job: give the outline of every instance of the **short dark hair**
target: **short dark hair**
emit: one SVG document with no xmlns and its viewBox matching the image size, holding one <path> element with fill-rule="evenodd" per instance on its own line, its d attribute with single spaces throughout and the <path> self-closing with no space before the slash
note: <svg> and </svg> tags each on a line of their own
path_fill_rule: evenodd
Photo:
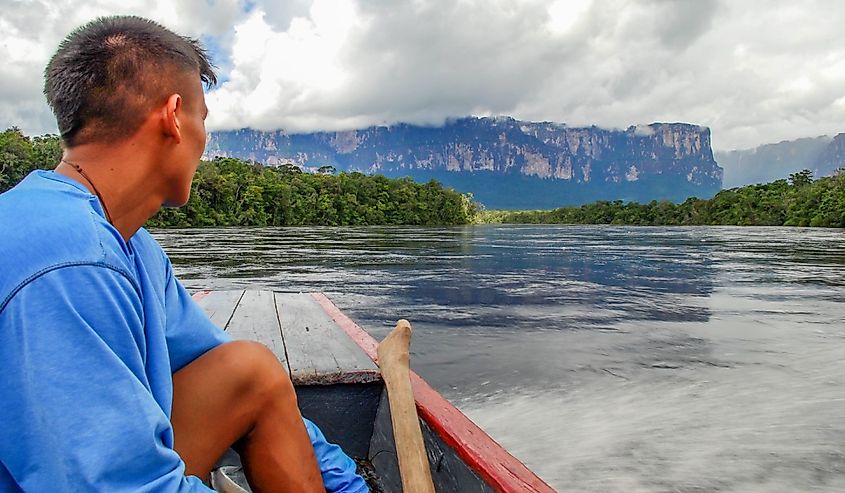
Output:
<svg viewBox="0 0 845 493">
<path fill-rule="evenodd" d="M 114 16 L 98 18 L 74 30 L 64 39 L 46 67 L 44 93 L 56 117 L 60 134 L 66 147 L 92 142 L 113 142 L 129 136 L 138 130 L 150 111 L 180 89 L 179 75 L 190 72 L 197 73 L 207 87 L 217 84 L 216 74 L 206 52 L 197 40 L 179 35 L 150 20 L 134 16 Z"/>
</svg>

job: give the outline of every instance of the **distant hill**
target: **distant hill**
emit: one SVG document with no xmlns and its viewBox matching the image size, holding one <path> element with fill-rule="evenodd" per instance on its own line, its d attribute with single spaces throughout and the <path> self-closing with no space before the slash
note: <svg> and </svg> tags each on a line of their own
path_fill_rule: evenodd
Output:
<svg viewBox="0 0 845 493">
<path fill-rule="evenodd" d="M 835 137 L 823 136 L 812 138 L 805 138 L 764 145 L 751 149 L 722 152 L 716 152 L 716 160 L 724 169 L 724 189 L 758 183 L 764 183 L 787 177 L 791 174 L 806 169 L 811 170 L 816 178 L 832 175 L 838 168 L 845 166 L 845 134 L 839 134 Z"/>
<path fill-rule="evenodd" d="M 272 165 L 292 163 L 304 168 L 334 167 L 338 171 L 354 171 L 391 176 L 409 176 L 419 181 L 435 179 L 462 192 L 469 192 L 489 208 L 547 208 L 588 203 L 597 200 L 683 200 L 690 196 L 711 197 L 721 188 L 722 170 L 713 158 L 709 129 L 685 123 L 656 123 L 619 130 L 602 129 L 597 127 L 571 128 L 561 124 L 528 122 L 505 117 L 489 118 L 471 117 L 448 121 L 442 128 L 400 124 L 342 132 L 291 134 L 284 131 L 264 132 L 247 129 L 210 133 L 206 149 L 206 159 L 218 156 L 250 159 Z"/>
<path fill-rule="evenodd" d="M 808 168 L 813 172 L 815 177 L 829 176 L 833 174 L 839 169 L 845 167 L 845 133 L 840 133 L 834 137 L 832 141 L 828 144 L 818 157 L 812 167 Z"/>
</svg>

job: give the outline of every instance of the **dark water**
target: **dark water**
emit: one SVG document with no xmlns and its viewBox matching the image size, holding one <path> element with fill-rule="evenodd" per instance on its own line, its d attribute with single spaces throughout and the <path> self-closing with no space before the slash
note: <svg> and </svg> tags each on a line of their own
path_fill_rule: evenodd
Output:
<svg viewBox="0 0 845 493">
<path fill-rule="evenodd" d="M 568 491 L 700 492 L 845 491 L 845 232 L 834 230 L 770 228 L 674 228 L 481 226 L 462 228 L 338 228 L 193 230 L 157 232 L 184 283 L 191 288 L 261 287 L 290 291 L 324 291 L 357 322 L 380 339 L 398 318 L 409 318 L 415 326 L 412 363 L 416 370 L 494 437 L 556 488 Z"/>
</svg>

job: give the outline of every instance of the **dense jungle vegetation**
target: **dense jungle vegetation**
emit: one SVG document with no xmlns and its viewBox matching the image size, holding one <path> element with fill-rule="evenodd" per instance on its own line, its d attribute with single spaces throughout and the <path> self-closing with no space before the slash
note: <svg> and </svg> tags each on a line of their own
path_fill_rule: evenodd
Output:
<svg viewBox="0 0 845 493">
<path fill-rule="evenodd" d="M 359 173 L 305 173 L 295 166 L 268 167 L 232 158 L 218 158 L 201 163 L 194 178 L 190 199 L 184 207 L 163 209 L 147 223 L 149 227 L 254 226 L 337 225 L 442 225 L 465 224 L 473 219 L 475 211 L 470 198 L 435 182 L 419 184 L 410 179 L 389 179 L 380 175 L 370 176 Z"/>
<path fill-rule="evenodd" d="M 519 223 L 663 225 L 768 225 L 845 227 L 845 172 L 814 180 L 809 170 L 769 183 L 723 190 L 710 200 L 691 198 L 680 204 L 654 201 L 646 204 L 619 201 L 599 201 L 581 206 L 539 211 L 478 211 L 471 198 L 432 181 L 421 185 L 408 178 L 396 179 L 352 173 L 335 173 L 328 167 L 321 173 L 304 173 L 295 166 L 268 167 L 231 158 L 218 158 L 200 164 L 193 182 L 191 198 L 186 206 L 176 209 L 164 209 L 148 221 L 149 226 L 160 227 L 331 225 L 447 225 L 472 223 Z M 58 136 L 27 137 L 14 127 L 0 133 L 0 192 L 6 191 L 34 169 L 52 169 L 59 161 L 61 150 Z"/>
<path fill-rule="evenodd" d="M 841 169 L 835 176 L 813 180 L 811 172 L 807 170 L 792 174 L 788 179 L 782 179 L 766 184 L 751 185 L 721 191 L 709 200 L 690 198 L 681 204 L 653 201 L 646 204 L 618 201 L 601 201 L 577 207 L 560 208 L 548 211 L 500 211 L 491 215 L 490 222 L 517 223 L 664 225 L 716 225 L 845 227 L 845 172 Z"/>
<path fill-rule="evenodd" d="M 269 167 L 232 158 L 217 158 L 201 163 L 194 178 L 189 202 L 182 208 L 164 208 L 146 224 L 153 227 L 274 226 L 307 225 L 449 225 L 470 223 L 475 216 L 475 206 L 469 197 L 432 181 L 420 185 L 409 178 L 391 179 L 381 176 L 370 176 L 359 173 L 335 173 L 328 166 L 319 173 L 305 173 L 293 165 Z M 0 134 L 0 192 L 9 189 L 34 169 L 53 169 L 62 155 L 58 139 L 54 136 L 29 138 L 13 127 Z"/>
</svg>

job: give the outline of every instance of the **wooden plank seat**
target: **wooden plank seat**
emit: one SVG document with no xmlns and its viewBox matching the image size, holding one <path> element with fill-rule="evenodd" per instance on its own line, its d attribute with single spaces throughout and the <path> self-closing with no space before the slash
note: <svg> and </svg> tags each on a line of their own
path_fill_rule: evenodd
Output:
<svg viewBox="0 0 845 493">
<path fill-rule="evenodd" d="M 377 410 L 382 392 L 381 374 L 376 364 L 329 316 L 310 293 L 281 293 L 265 290 L 228 290 L 224 291 L 202 291 L 194 294 L 194 298 L 214 323 L 221 327 L 236 340 L 249 340 L 261 342 L 271 350 L 287 370 L 295 387 L 301 414 L 316 423 L 329 441 L 341 445 L 348 454 L 357 460 L 367 459 Z M 221 466 L 240 466 L 240 458 L 230 450 L 217 464 Z"/>
<path fill-rule="evenodd" d="M 230 290 L 197 293 L 195 298 L 214 323 L 226 330 L 233 338 L 258 341 L 266 345 L 286 367 L 295 385 L 327 385 L 343 383 L 362 383 L 380 381 L 380 374 L 376 365 L 325 312 L 309 293 L 281 293 L 263 290 Z"/>
</svg>

